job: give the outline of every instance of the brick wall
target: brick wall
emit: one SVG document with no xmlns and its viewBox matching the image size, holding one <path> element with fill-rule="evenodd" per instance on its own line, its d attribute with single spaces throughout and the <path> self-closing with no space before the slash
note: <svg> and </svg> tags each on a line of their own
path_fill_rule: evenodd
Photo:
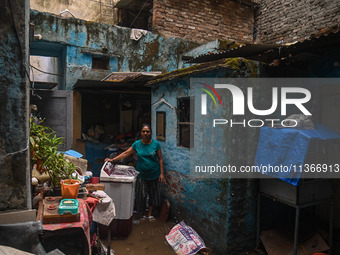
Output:
<svg viewBox="0 0 340 255">
<path fill-rule="evenodd" d="M 255 41 L 261 43 L 287 43 L 305 39 L 306 38 L 313 34 L 322 32 L 324 30 L 340 23 L 340 0 L 262 0 L 255 14 L 255 26 L 256 28 Z"/>
<path fill-rule="evenodd" d="M 153 30 L 165 37 L 171 37 L 184 38 L 192 41 L 201 42 L 207 42 L 215 39 L 228 40 L 234 40 L 238 42 L 253 42 L 254 12 L 254 8 L 231 0 L 154 0 L 153 15 Z"/>
</svg>

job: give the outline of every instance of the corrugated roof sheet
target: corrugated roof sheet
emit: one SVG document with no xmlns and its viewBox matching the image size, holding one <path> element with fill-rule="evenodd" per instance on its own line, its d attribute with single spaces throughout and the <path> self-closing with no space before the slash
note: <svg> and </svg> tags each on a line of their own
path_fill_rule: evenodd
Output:
<svg viewBox="0 0 340 255">
<path fill-rule="evenodd" d="M 151 86 L 158 83 L 165 81 L 167 81 L 177 79 L 185 77 L 190 77 L 191 75 L 195 75 L 201 73 L 207 72 L 218 69 L 233 69 L 237 69 L 242 65 L 248 62 L 249 63 L 250 61 L 243 58 L 229 58 L 227 59 L 222 59 L 212 62 L 207 62 L 195 65 L 190 66 L 190 67 L 179 69 L 166 73 L 157 76 L 146 84 L 146 86 Z"/>
<path fill-rule="evenodd" d="M 273 59 L 278 58 L 284 58 L 296 54 L 308 53 L 313 54 L 323 51 L 329 47 L 333 47 L 339 45 L 340 41 L 340 26 L 335 26 L 328 29 L 321 30 L 320 33 L 314 34 L 302 41 L 298 41 L 293 43 L 282 45 L 268 44 L 270 45 L 262 44 L 241 44 L 233 48 L 219 53 L 215 53 L 203 54 L 189 60 L 185 63 L 201 63 L 219 60 L 224 58 L 243 57 L 248 59 L 253 60 L 264 62 L 271 63 Z"/>
<path fill-rule="evenodd" d="M 145 84 L 151 79 L 156 76 L 162 73 L 160 72 L 114 72 L 111 73 L 101 80 L 85 79 L 79 79 L 73 87 L 75 89 L 98 89 L 119 90 L 126 91 L 130 90 L 141 91 L 150 90 L 147 88 L 145 88 Z"/>
<path fill-rule="evenodd" d="M 306 61 L 312 57 L 321 57 L 319 56 L 332 48 L 339 48 L 340 42 L 340 30 L 338 26 L 331 29 L 326 30 L 319 34 L 313 35 L 301 42 L 295 42 L 291 44 L 281 45 L 268 45 L 246 44 L 238 45 L 232 49 L 220 53 L 204 54 L 193 59 L 190 63 L 200 63 L 186 68 L 175 70 L 174 71 L 159 75 L 147 83 L 147 86 L 151 86 L 160 82 L 184 77 L 203 72 L 205 72 L 220 68 L 230 68 L 228 61 L 231 61 L 236 58 L 239 58 L 238 61 L 242 62 L 244 57 L 249 60 L 260 61 L 271 63 L 274 59 L 279 57 L 282 58 L 288 57 L 290 58 L 299 57 L 299 60 Z M 268 61 L 262 61 L 266 59 Z"/>
<path fill-rule="evenodd" d="M 130 82 L 144 82 L 150 80 L 150 78 L 151 78 L 160 74 L 162 73 L 160 72 L 113 72 L 102 80 L 102 81 L 117 82 L 121 82 L 125 83 Z"/>
<path fill-rule="evenodd" d="M 187 63 L 201 63 L 213 61 L 220 59 L 226 58 L 241 57 L 245 57 L 245 58 L 253 56 L 257 56 L 262 53 L 266 53 L 267 51 L 277 47 L 277 45 L 252 44 L 240 44 L 238 46 L 223 52 L 215 53 L 210 53 L 201 55 L 194 58 L 186 62 Z M 261 60 L 259 59 L 253 59 L 256 60 Z"/>
</svg>

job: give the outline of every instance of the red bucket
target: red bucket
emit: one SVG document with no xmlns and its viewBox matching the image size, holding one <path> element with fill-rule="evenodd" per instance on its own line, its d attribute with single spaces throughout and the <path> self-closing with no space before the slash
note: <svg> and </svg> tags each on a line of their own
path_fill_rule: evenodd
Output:
<svg viewBox="0 0 340 255">
<path fill-rule="evenodd" d="M 99 183 L 99 179 L 101 178 L 97 177 L 91 177 L 90 182 L 90 183 L 95 184 Z"/>
</svg>

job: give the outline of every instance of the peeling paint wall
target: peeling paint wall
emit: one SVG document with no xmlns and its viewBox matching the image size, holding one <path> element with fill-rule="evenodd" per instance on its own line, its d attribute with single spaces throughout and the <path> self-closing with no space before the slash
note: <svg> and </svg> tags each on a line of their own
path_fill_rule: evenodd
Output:
<svg viewBox="0 0 340 255">
<path fill-rule="evenodd" d="M 52 0 L 54 1 L 46 0 L 30 0 L 30 8 L 38 11 L 51 13 L 65 17 L 72 17 L 72 15 L 76 18 L 81 19 L 109 24 L 116 24 L 117 17 L 116 10 L 113 8 L 117 0 L 114 1 L 110 0 L 81 0 L 83 1 L 75 0 Z M 59 14 L 65 10 L 69 10 L 72 14 L 66 12 Z"/>
<path fill-rule="evenodd" d="M 28 69 L 28 32 L 29 10 L 28 1 L 24 0 L 13 0 L 0 3 L 0 63 L 1 68 L 0 73 L 0 211 L 14 209 L 23 209 L 30 208 L 30 182 L 29 159 L 28 136 L 28 92 L 29 85 L 25 69 Z M 23 8 L 16 8 L 20 6 Z"/>
<path fill-rule="evenodd" d="M 190 50 L 199 45 L 195 43 L 173 38 L 165 39 L 155 34 L 149 33 L 137 41 L 130 39 L 131 29 L 74 19 L 68 19 L 62 18 L 46 13 L 31 11 L 31 22 L 35 24 L 35 33 L 42 34 L 42 40 L 35 42 L 35 48 L 39 48 L 39 45 L 51 43 L 57 43 L 64 46 L 66 50 L 65 56 L 66 62 L 65 79 L 66 89 L 71 89 L 78 79 L 93 78 L 103 78 L 111 72 L 118 71 L 157 71 L 168 72 L 179 68 L 182 64 L 180 55 L 184 52 Z M 92 69 L 92 55 L 106 56 L 110 56 L 110 69 L 103 71 L 96 71 Z"/>
<path fill-rule="evenodd" d="M 167 184 L 164 188 L 164 193 L 171 203 L 171 214 L 178 220 L 183 220 L 197 231 L 205 241 L 208 246 L 220 254 L 239 254 L 240 250 L 244 250 L 255 246 L 257 184 L 255 180 L 243 179 L 232 179 L 222 178 L 218 179 L 196 178 L 190 175 L 190 160 L 197 161 L 206 155 L 199 144 L 209 144 L 215 148 L 221 148 L 220 153 L 215 157 L 226 165 L 230 164 L 236 166 L 253 164 L 257 146 L 258 130 L 250 128 L 230 128 L 221 129 L 213 134 L 207 132 L 207 125 L 211 124 L 201 118 L 200 111 L 195 111 L 195 136 L 194 147 L 190 153 L 190 149 L 178 146 L 177 121 L 176 111 L 164 104 L 152 106 L 152 128 L 156 131 L 156 111 L 166 111 L 166 141 L 159 141 L 162 147 Z M 191 96 L 195 96 L 195 109 L 200 109 L 200 95 L 191 95 L 189 90 L 190 78 L 256 77 L 260 76 L 259 63 L 249 61 L 237 58 L 227 60 L 228 68 L 222 68 L 199 74 L 192 74 L 189 67 L 184 78 L 174 78 L 152 85 L 152 102 L 157 102 L 164 94 L 164 99 L 173 106 L 177 106 L 177 98 Z M 222 112 L 223 109 L 216 109 L 213 103 L 208 106 L 208 110 L 220 111 L 226 119 L 231 118 L 231 111 Z M 256 105 L 266 105 L 264 97 L 256 97 Z M 223 98 L 222 102 L 228 102 L 227 109 L 231 109 L 232 98 Z M 270 93 L 270 88 L 262 93 Z"/>
</svg>

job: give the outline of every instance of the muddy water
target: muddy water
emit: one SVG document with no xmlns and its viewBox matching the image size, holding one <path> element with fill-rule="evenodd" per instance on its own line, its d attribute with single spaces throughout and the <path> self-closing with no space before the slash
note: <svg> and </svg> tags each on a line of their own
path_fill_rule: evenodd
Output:
<svg viewBox="0 0 340 255">
<path fill-rule="evenodd" d="M 174 255 L 175 253 L 171 247 L 168 244 L 164 236 L 167 235 L 175 224 L 171 222 L 165 222 L 158 220 L 152 222 L 146 221 L 142 221 L 137 224 L 132 224 L 132 230 L 128 238 L 124 240 L 113 240 L 111 243 L 111 247 L 114 251 L 116 255 Z"/>
</svg>

